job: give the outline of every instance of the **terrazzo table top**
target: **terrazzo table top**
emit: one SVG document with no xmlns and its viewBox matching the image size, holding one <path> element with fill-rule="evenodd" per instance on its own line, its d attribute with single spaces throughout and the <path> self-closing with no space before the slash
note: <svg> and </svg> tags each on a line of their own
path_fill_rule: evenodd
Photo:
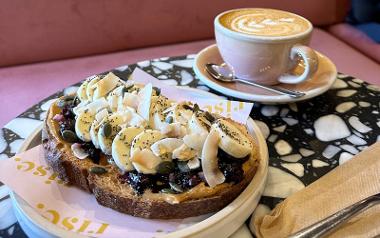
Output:
<svg viewBox="0 0 380 238">
<path fill-rule="evenodd" d="M 268 182 L 259 206 L 263 209 L 271 209 L 279 202 L 291 194 L 303 188 L 336 167 L 345 162 L 361 151 L 380 139 L 380 88 L 347 75 L 339 74 L 334 86 L 324 94 L 308 101 L 279 106 L 255 104 L 250 116 L 255 119 L 267 140 L 270 156 Z M 134 68 L 138 67 L 168 84 L 192 87 L 218 94 L 204 85 L 197 79 L 192 69 L 194 54 L 180 57 L 163 58 L 140 62 L 133 65 L 117 67 L 112 72 L 125 79 L 130 75 Z M 26 137 L 41 124 L 51 103 L 60 95 L 75 92 L 79 83 L 47 98 L 29 109 L 11 121 L 0 130 L 0 159 L 11 157 L 17 152 Z M 26 237 L 13 214 L 12 207 L 7 188 L 0 181 L 0 237 Z"/>
</svg>

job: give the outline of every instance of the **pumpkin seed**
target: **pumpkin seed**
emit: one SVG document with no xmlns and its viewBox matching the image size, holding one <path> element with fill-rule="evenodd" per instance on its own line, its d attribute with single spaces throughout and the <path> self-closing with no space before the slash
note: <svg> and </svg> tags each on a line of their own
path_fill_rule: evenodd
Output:
<svg viewBox="0 0 380 238">
<path fill-rule="evenodd" d="M 187 161 L 177 161 L 177 165 L 180 171 L 183 172 L 189 172 L 190 170 L 190 169 L 187 164 Z"/>
<path fill-rule="evenodd" d="M 62 133 L 62 138 L 66 141 L 70 143 L 73 143 L 78 141 L 78 138 L 74 132 L 70 130 L 63 130 Z"/>
<path fill-rule="evenodd" d="M 162 174 L 168 174 L 174 170 L 175 166 L 173 162 L 171 161 L 165 161 L 161 162 L 161 163 L 157 165 L 156 169 L 157 173 Z"/>
<path fill-rule="evenodd" d="M 171 188 L 172 189 L 177 192 L 182 193 L 183 191 L 182 187 L 174 183 L 170 182 L 169 183 L 169 184 Z"/>
<path fill-rule="evenodd" d="M 102 134 L 104 137 L 108 137 L 111 136 L 112 132 L 112 127 L 110 123 L 107 123 L 103 124 L 102 130 Z"/>
<path fill-rule="evenodd" d="M 157 87 L 153 87 L 153 89 L 156 93 L 156 96 L 159 96 L 161 93 L 161 89 Z"/>
<path fill-rule="evenodd" d="M 102 167 L 95 166 L 90 168 L 90 172 L 96 174 L 102 174 L 107 173 L 107 170 L 106 169 Z"/>
<path fill-rule="evenodd" d="M 210 112 L 206 111 L 205 110 L 205 114 L 204 114 L 206 119 L 210 122 L 211 122 L 211 123 L 215 121 L 216 119 Z"/>
<path fill-rule="evenodd" d="M 193 111 L 193 112 L 197 112 L 200 111 L 200 108 L 198 104 L 194 104 Z"/>
<path fill-rule="evenodd" d="M 165 122 L 171 124 L 169 123 L 173 123 L 173 117 L 172 116 L 168 116 L 168 118 L 167 116 Z"/>
<path fill-rule="evenodd" d="M 168 188 L 164 188 L 160 190 L 161 193 L 165 193 L 174 194 L 177 192 L 172 189 Z"/>
</svg>

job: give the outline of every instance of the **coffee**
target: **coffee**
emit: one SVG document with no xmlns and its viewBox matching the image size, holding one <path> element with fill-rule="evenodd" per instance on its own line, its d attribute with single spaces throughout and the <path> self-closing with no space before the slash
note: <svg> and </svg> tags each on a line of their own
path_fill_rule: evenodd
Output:
<svg viewBox="0 0 380 238">
<path fill-rule="evenodd" d="M 290 36 L 299 34 L 305 32 L 311 28 L 311 24 L 306 20 L 301 17 L 291 13 L 279 10 L 254 8 L 256 9 L 239 9 L 227 12 L 219 17 L 219 21 L 221 25 L 230 30 L 241 33 L 252 35 L 273 37 Z"/>
</svg>

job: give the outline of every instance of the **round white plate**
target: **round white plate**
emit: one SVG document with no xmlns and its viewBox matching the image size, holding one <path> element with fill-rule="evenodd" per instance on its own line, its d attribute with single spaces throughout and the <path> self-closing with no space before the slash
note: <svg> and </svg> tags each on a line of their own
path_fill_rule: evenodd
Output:
<svg viewBox="0 0 380 238">
<path fill-rule="evenodd" d="M 277 94 L 260 88 L 239 83 L 226 83 L 215 80 L 206 72 L 205 67 L 206 63 L 212 63 L 219 64 L 223 63 L 223 60 L 216 45 L 214 44 L 200 51 L 195 58 L 193 68 L 196 74 L 203 83 L 215 90 L 226 95 L 241 99 L 270 104 L 277 104 L 288 103 L 310 99 L 323 93 L 329 89 L 336 80 L 337 72 L 336 68 L 332 61 L 322 54 L 316 51 L 319 61 L 318 71 L 309 79 L 299 84 L 279 84 L 278 86 L 289 89 L 304 92 L 305 96 L 298 98 L 293 98 L 289 96 Z M 298 73 L 303 71 L 303 65 L 299 64 L 294 71 Z"/>
<path fill-rule="evenodd" d="M 268 172 L 268 149 L 264 138 L 255 122 L 250 117 L 247 122 L 247 127 L 257 143 L 259 156 L 261 160 L 255 176 L 251 182 L 247 187 L 236 199 L 223 209 L 206 219 L 194 224 L 193 223 L 183 224 L 185 226 L 177 231 L 161 236 L 169 238 L 190 236 L 195 237 L 210 237 L 211 235 L 217 237 L 228 237 L 242 225 L 252 213 L 259 201 L 265 186 Z M 15 193 L 11 193 L 11 198 L 15 208 L 16 215 L 24 231 L 31 237 L 84 237 L 82 235 L 65 230 L 51 223 L 40 215 L 24 200 Z M 27 138 L 21 147 L 20 152 L 27 150 L 41 143 L 41 133 L 42 125 Z M 197 97 L 217 97 L 216 95 L 200 90 L 189 88 L 184 88 L 188 93 L 192 93 Z"/>
</svg>

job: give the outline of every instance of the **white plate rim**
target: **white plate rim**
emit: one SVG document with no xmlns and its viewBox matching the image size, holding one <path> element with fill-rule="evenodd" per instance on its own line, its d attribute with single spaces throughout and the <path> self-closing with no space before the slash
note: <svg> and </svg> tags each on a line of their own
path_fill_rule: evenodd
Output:
<svg viewBox="0 0 380 238">
<path fill-rule="evenodd" d="M 260 163 L 255 176 L 251 182 L 247 187 L 237 198 L 224 208 L 208 218 L 200 222 L 185 228 L 159 236 L 167 238 L 182 237 L 191 235 L 193 237 L 201 237 L 204 231 L 211 232 L 211 227 L 219 223 L 227 224 L 231 221 L 227 219 L 223 219 L 229 216 L 235 215 L 240 211 L 237 209 L 255 198 L 260 198 L 264 189 L 266 183 L 268 171 L 268 162 L 269 158 L 267 144 L 259 128 L 252 118 L 249 117 L 247 121 L 247 126 L 254 135 L 259 149 Z M 87 236 L 65 230 L 51 223 L 40 215 L 20 197 L 12 191 L 10 192 L 13 203 L 19 211 L 25 215 L 28 220 L 41 229 L 59 237 L 75 237 L 82 238 Z M 19 152 L 22 152 L 26 150 L 33 139 L 41 132 L 43 124 L 34 130 L 35 131 L 28 136 L 20 148 Z M 180 87 L 186 90 L 192 91 L 196 93 L 215 98 L 220 98 L 217 95 L 197 89 L 185 87 Z M 242 224 L 236 225 L 235 223 L 235 228 L 229 233 L 233 233 Z M 260 177 L 256 176 L 259 172 L 263 174 L 260 181 Z M 232 206 L 236 208 L 232 210 L 228 208 Z M 253 210 L 257 203 L 250 208 Z M 253 187 L 256 183 L 258 187 Z M 245 197 L 241 198 L 243 194 Z M 237 203 L 240 206 L 236 206 Z"/>
<path fill-rule="evenodd" d="M 200 57 L 213 48 L 217 48 L 217 44 L 213 44 L 203 49 L 195 56 L 193 65 L 193 69 L 195 73 L 201 81 L 209 87 L 227 96 L 231 96 L 236 98 L 264 103 L 273 104 L 280 104 L 289 103 L 306 100 L 317 96 L 322 94 L 332 87 L 337 77 L 337 70 L 335 64 L 326 56 L 319 52 L 315 50 L 316 53 L 330 65 L 331 69 L 331 74 L 335 76 L 329 80 L 329 82 L 322 87 L 317 89 L 312 89 L 307 91 L 305 96 L 298 98 L 292 98 L 288 96 L 284 95 L 273 96 L 271 95 L 258 95 L 241 92 L 228 88 L 224 87 L 220 84 L 216 83 L 209 79 L 210 76 L 206 75 L 197 65 Z"/>
</svg>

